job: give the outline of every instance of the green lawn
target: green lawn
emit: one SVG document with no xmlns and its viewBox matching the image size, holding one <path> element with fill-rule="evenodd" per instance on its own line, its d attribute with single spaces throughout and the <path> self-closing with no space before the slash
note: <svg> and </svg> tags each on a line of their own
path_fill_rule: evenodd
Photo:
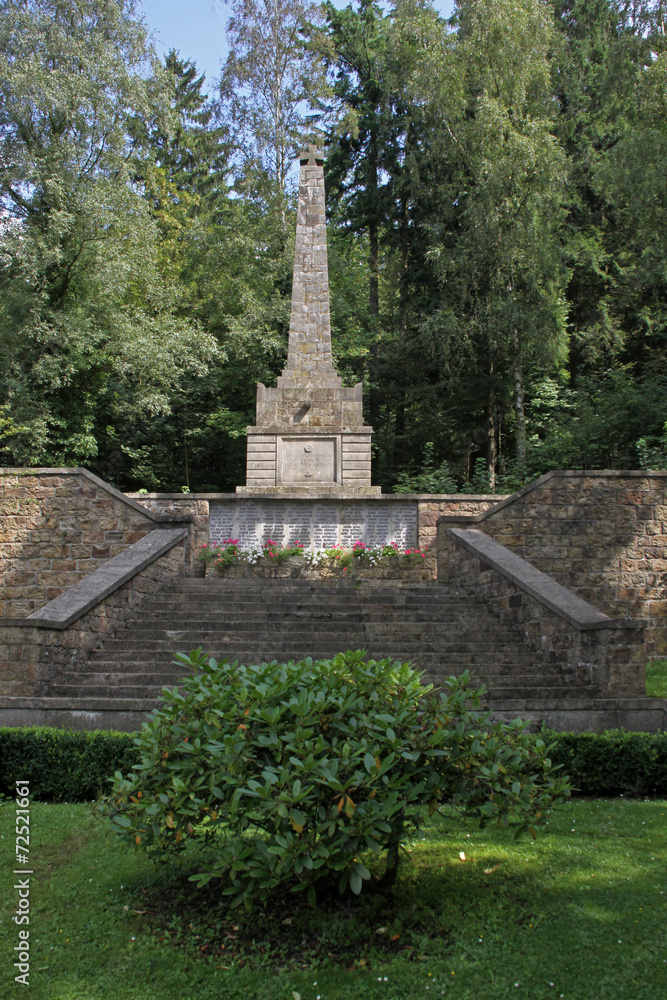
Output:
<svg viewBox="0 0 667 1000">
<path fill-rule="evenodd" d="M 374 896 L 313 911 L 292 896 L 267 913 L 227 912 L 210 887 L 198 893 L 185 879 L 188 870 L 156 869 L 141 855 L 125 851 L 86 805 L 31 805 L 31 861 L 35 870 L 31 901 L 31 999 L 40 1000 L 210 1000 L 325 1000 L 410 1000 L 442 996 L 455 1000 L 560 1000 L 656 1000 L 667 995 L 667 801 L 577 800 L 554 810 L 537 839 L 514 843 L 510 832 L 438 820 L 407 857 L 392 898 Z M 3 861 L 0 996 L 20 996 L 22 987 L 13 982 L 12 951 L 17 931 L 10 918 L 16 904 L 13 887 L 13 802 L 0 804 L 0 850 Z"/>
<path fill-rule="evenodd" d="M 646 694 L 650 697 L 656 697 L 667 698 L 667 660 L 658 660 L 646 664 Z"/>
</svg>

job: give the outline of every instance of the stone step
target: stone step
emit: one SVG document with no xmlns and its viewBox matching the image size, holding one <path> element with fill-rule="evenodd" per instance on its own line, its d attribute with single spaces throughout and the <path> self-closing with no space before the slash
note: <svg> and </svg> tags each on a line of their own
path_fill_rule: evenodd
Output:
<svg viewBox="0 0 667 1000">
<path fill-rule="evenodd" d="M 354 625 L 365 622 L 377 625 L 385 624 L 395 626 L 409 625 L 427 628 L 432 625 L 447 626 L 453 628 L 487 628 L 496 633 L 506 634 L 507 630 L 495 620 L 482 613 L 477 620 L 471 621 L 470 610 L 454 613 L 449 610 L 429 609 L 414 615 L 398 610 L 391 612 L 373 609 L 359 609 L 339 611 L 328 608 L 316 611 L 292 610 L 283 612 L 272 609 L 263 610 L 255 608 L 247 613 L 236 611 L 229 614 L 219 611 L 208 613 L 194 608 L 188 613 L 154 615 L 130 619 L 127 623 L 128 627 L 150 630 L 168 627 L 171 631 L 178 628 L 191 630 L 203 627 L 214 628 L 242 625 L 249 627 L 269 623 L 276 627 L 283 625 L 296 627 L 311 623 L 316 624 L 347 623 Z"/>
<path fill-rule="evenodd" d="M 348 584 L 340 586 L 333 583 L 327 586 L 317 586 L 303 583 L 290 585 L 283 582 L 280 586 L 272 586 L 268 579 L 245 586 L 236 586 L 208 584 L 195 588 L 185 582 L 180 586 L 163 590 L 160 596 L 167 601 L 190 599 L 215 600 L 264 598 L 268 595 L 276 599 L 295 600 L 306 599 L 342 601 L 358 599 L 371 601 L 376 600 L 394 603 L 404 603 L 443 599 L 465 602 L 467 596 L 440 584 L 432 583 L 421 586 L 383 587 L 356 586 Z M 153 602 L 159 598 L 150 598 Z"/>
<path fill-rule="evenodd" d="M 164 686 L 175 688 L 175 684 L 154 684 L 148 685 L 134 685 L 122 684 L 112 688 L 108 685 L 79 684 L 51 684 L 50 691 L 52 696 L 68 698 L 76 697 L 85 699 L 112 698 L 149 700 L 153 703 L 157 701 Z"/>
<path fill-rule="evenodd" d="M 50 689 L 55 694 L 71 693 L 70 689 L 79 692 L 94 690 L 98 693 L 103 690 L 109 695 L 131 688 L 150 688 L 177 687 L 184 678 L 184 672 L 163 670 L 151 671 L 137 669 L 137 672 L 125 671 L 73 671 L 53 682 Z M 489 693 L 505 698 L 519 696 L 524 692 L 538 688 L 542 691 L 547 689 L 555 693 L 565 693 L 571 689 L 562 678 L 543 677 L 538 674 L 518 674 L 498 675 L 480 680 L 473 674 L 471 682 L 479 687 L 483 682 Z M 144 697 L 140 695 L 127 693 L 126 697 Z"/>
<path fill-rule="evenodd" d="M 136 678 L 141 677 L 143 682 L 151 678 L 152 683 L 171 683 L 181 679 L 189 672 L 186 665 L 175 664 L 171 661 L 147 661 L 143 660 L 121 661 L 106 660 L 87 664 L 79 669 L 72 669 L 60 675 L 59 683 L 83 683 L 89 680 L 94 683 L 139 683 Z M 469 670 L 473 683 L 498 686 L 509 684 L 532 684 L 536 682 L 555 685 L 568 684 L 568 679 L 556 673 L 545 673 L 535 670 L 528 670 L 524 664 L 495 665 L 491 671 L 485 668 L 483 674 L 477 665 L 454 660 L 446 663 L 439 662 L 431 664 L 422 661 L 416 665 L 420 668 L 431 667 L 431 674 L 437 673 L 440 679 Z M 267 658 L 245 656 L 232 658 L 229 662 L 252 663 L 271 661 Z"/>
<path fill-rule="evenodd" d="M 505 649 L 495 651 L 489 647 L 468 647 L 464 645 L 449 649 L 445 645 L 419 642 L 403 643 L 399 646 L 362 641 L 342 645 L 333 639 L 327 643 L 321 640 L 305 641 L 291 640 L 271 641 L 267 638 L 264 642 L 259 640 L 250 647 L 231 643 L 202 644 L 201 648 L 206 655 L 246 662 L 274 660 L 304 659 L 309 656 L 315 659 L 328 659 L 347 649 L 364 649 L 373 660 L 389 658 L 428 664 L 440 665 L 444 668 L 448 663 L 484 665 L 491 662 L 499 665 L 529 663 L 521 651 Z M 123 649 L 106 648 L 99 653 L 88 657 L 88 662 L 94 663 L 106 660 L 121 663 L 131 659 L 149 663 L 169 662 L 175 652 L 183 652 L 188 656 L 192 649 L 177 649 L 157 650 L 149 645 L 144 649 L 131 645 Z"/>
<path fill-rule="evenodd" d="M 163 686 L 175 687 L 187 672 L 187 666 L 173 661 L 174 654 L 201 648 L 207 656 L 245 663 L 330 658 L 347 649 L 364 649 L 370 657 L 410 662 L 426 673 L 425 679 L 441 685 L 448 677 L 469 670 L 474 686 L 485 685 L 492 700 L 510 704 L 569 698 L 571 678 L 555 664 L 537 662 L 524 648 L 521 634 L 503 627 L 484 605 L 478 605 L 446 586 L 430 582 L 404 584 L 339 581 L 186 579 L 136 607 L 133 619 L 81 663 L 61 673 L 50 686 L 53 697 L 87 700 L 114 698 L 130 702 L 155 704 Z"/>
<path fill-rule="evenodd" d="M 256 641 L 264 643 L 294 641 L 300 644 L 312 642 L 335 642 L 341 650 L 349 647 L 352 642 L 357 649 L 359 642 L 371 642 L 375 644 L 386 642 L 395 644 L 398 632 L 400 643 L 421 643 L 444 651 L 473 648 L 495 651 L 498 641 L 507 638 L 500 633 L 492 634 L 470 629 L 465 632 L 444 627 L 429 628 L 426 632 L 402 622 L 397 630 L 387 625 L 371 625 L 364 623 L 355 629 L 336 628 L 335 623 L 329 628 L 306 629 L 244 628 L 206 630 L 200 629 L 173 636 L 166 635 L 164 631 L 154 633 L 140 632 L 122 639 L 108 640 L 105 644 L 105 649 L 153 649 L 157 651 L 168 651 L 180 646 L 206 646 L 213 643 L 242 643 L 247 646 Z M 520 644 L 515 640 L 514 645 L 518 648 Z"/>
<path fill-rule="evenodd" d="M 314 609 L 287 608 L 283 610 L 272 607 L 261 609 L 254 605 L 246 611 L 236 609 L 229 612 L 221 610 L 208 611 L 193 607 L 188 613 L 181 608 L 176 612 L 153 612 L 128 621 L 128 627 L 151 629 L 167 623 L 170 628 L 192 628 L 195 614 L 197 625 L 207 623 L 223 625 L 234 624 L 271 622 L 276 623 L 286 622 L 295 623 L 323 621 L 338 621 L 349 622 L 370 621 L 383 622 L 390 615 L 392 623 L 427 624 L 432 623 L 458 625 L 471 621 L 469 608 L 453 611 L 447 607 L 419 609 L 408 614 L 404 611 L 370 608 L 347 608 L 343 610 L 332 610 L 331 606 Z M 503 631 L 496 622 L 488 619 L 490 625 L 498 631 Z"/>
<path fill-rule="evenodd" d="M 188 616 L 193 612 L 208 615 L 245 615 L 250 614 L 283 616 L 287 614 L 311 615 L 322 614 L 394 614 L 401 613 L 407 616 L 422 615 L 428 617 L 438 613 L 454 617 L 470 615 L 470 606 L 443 601 L 416 602 L 412 604 L 355 601 L 351 600 L 341 601 L 272 600 L 266 597 L 258 600 L 219 602 L 213 600 L 168 602 L 142 608 L 141 619 Z M 488 614 L 484 608 L 483 615 Z"/>
<path fill-rule="evenodd" d="M 158 699 L 164 687 L 171 688 L 178 687 L 177 682 L 166 680 L 162 682 L 154 680 L 152 683 L 118 684 L 113 687 L 109 684 L 72 684 L 60 683 L 51 685 L 51 697 L 76 697 L 85 699 L 100 698 L 145 699 L 154 701 Z M 501 688 L 488 687 L 484 699 L 485 704 L 490 698 L 495 704 L 520 703 L 528 699 L 536 701 L 554 701 L 561 702 L 566 700 L 580 698 L 586 694 L 586 689 L 580 688 L 575 691 L 565 686 L 559 687 L 541 685 L 536 681 L 530 685 Z M 591 687 L 591 696 L 595 693 Z"/>
</svg>

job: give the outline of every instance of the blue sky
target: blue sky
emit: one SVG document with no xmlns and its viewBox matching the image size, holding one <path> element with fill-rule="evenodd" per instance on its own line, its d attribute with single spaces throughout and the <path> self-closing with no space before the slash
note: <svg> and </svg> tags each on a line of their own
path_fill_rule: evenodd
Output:
<svg viewBox="0 0 667 1000">
<path fill-rule="evenodd" d="M 218 0 L 140 0 L 146 22 L 154 34 L 158 55 L 163 56 L 173 47 L 180 52 L 181 57 L 195 60 L 200 71 L 205 73 L 209 85 L 219 72 L 220 64 L 226 53 L 225 26 L 230 14 L 227 5 Z M 452 0 L 436 0 L 435 7 L 447 15 L 451 12 Z M 348 0 L 334 0 L 337 6 L 344 7 Z"/>
</svg>

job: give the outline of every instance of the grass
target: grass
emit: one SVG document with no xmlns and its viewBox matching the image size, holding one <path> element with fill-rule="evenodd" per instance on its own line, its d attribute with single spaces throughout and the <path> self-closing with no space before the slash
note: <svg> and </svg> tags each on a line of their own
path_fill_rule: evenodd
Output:
<svg viewBox="0 0 667 1000">
<path fill-rule="evenodd" d="M 667 994 L 667 801 L 620 800 L 573 800 L 551 813 L 536 840 L 513 841 L 511 832 L 437 820 L 407 856 L 392 896 L 370 895 L 348 903 L 330 900 L 314 911 L 292 896 L 265 912 L 228 911 L 210 886 L 198 892 L 186 879 L 196 860 L 190 855 L 183 866 L 155 869 L 142 854 L 127 851 L 91 813 L 90 805 L 31 805 L 31 962 L 30 995 L 33 1000 L 305 1000 L 409 1000 L 447 997 L 451 1000 L 599 1000 L 653 1000 Z M 0 971 L 0 996 L 19 995 L 11 962 L 17 931 L 10 918 L 15 908 L 13 802 L 0 803 L 0 855 L 5 876 L 0 890 L 3 967 Z"/>
<path fill-rule="evenodd" d="M 667 660 L 657 660 L 646 664 L 646 692 L 647 696 L 652 697 L 667 698 Z"/>
</svg>

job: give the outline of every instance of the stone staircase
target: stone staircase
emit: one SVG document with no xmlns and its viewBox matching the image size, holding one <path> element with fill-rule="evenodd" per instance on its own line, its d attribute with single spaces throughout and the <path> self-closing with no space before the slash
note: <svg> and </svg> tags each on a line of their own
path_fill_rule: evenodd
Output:
<svg viewBox="0 0 667 1000">
<path fill-rule="evenodd" d="M 518 635 L 498 623 L 486 609 L 440 584 L 260 579 L 237 580 L 184 578 L 174 587 L 143 603 L 136 617 L 99 649 L 52 680 L 46 693 L 51 699 L 75 699 L 82 705 L 137 713 L 154 708 L 162 687 L 176 685 L 184 672 L 173 661 L 173 654 L 199 647 L 215 657 L 250 662 L 329 657 L 344 649 L 366 649 L 372 658 L 390 657 L 413 663 L 426 672 L 427 679 L 440 685 L 447 677 L 469 669 L 475 681 L 487 685 L 489 706 L 512 715 L 528 706 L 580 698 L 587 693 L 556 665 L 534 661 Z"/>
</svg>

